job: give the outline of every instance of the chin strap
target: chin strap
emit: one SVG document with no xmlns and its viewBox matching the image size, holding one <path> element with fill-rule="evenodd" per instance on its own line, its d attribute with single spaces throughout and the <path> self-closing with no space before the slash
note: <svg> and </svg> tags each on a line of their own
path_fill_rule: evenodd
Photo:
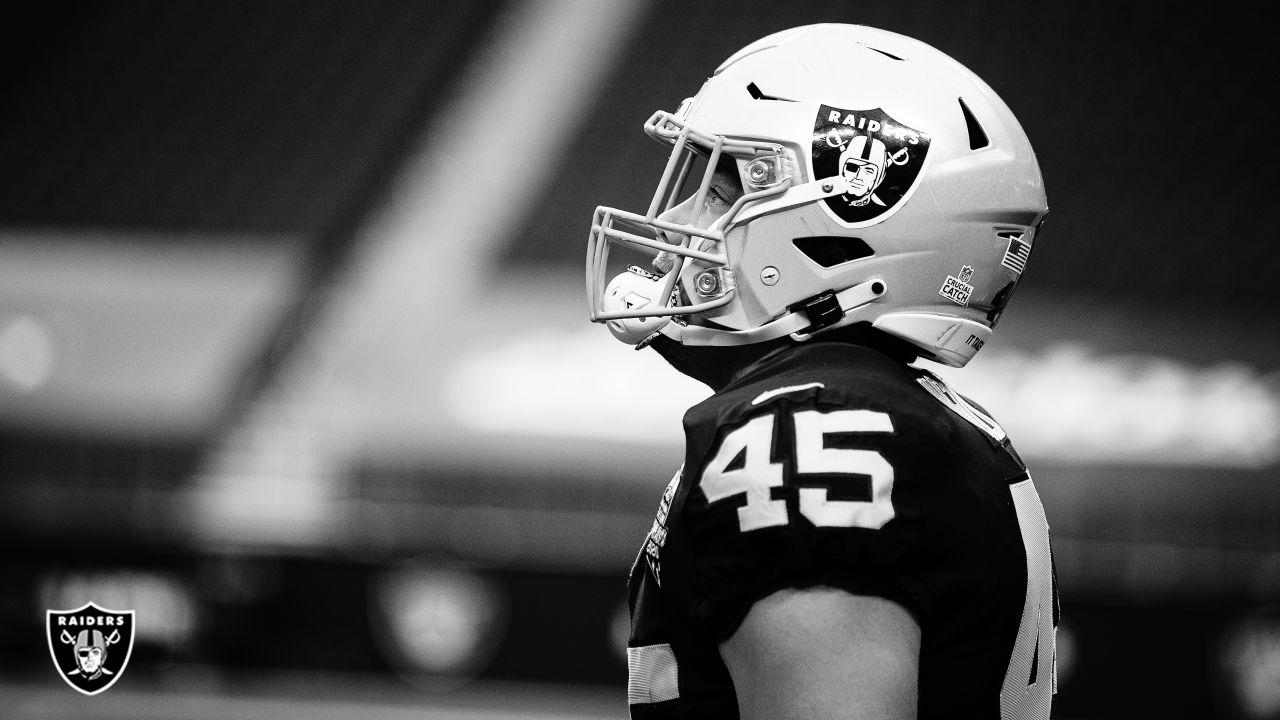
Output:
<svg viewBox="0 0 1280 720">
<path fill-rule="evenodd" d="M 798 341 L 807 340 L 820 330 L 838 323 L 848 313 L 879 298 L 887 291 L 884 281 L 876 278 L 835 293 L 823 293 L 791 307 L 791 311 L 757 328 L 738 331 L 669 322 L 652 335 L 636 345 L 637 349 L 646 347 L 658 333 L 688 346 L 736 346 L 764 342 L 790 335 Z"/>
</svg>

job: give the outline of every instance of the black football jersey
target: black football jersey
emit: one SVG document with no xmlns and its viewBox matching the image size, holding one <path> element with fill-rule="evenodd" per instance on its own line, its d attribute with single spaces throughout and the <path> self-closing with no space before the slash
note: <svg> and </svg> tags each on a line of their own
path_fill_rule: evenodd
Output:
<svg viewBox="0 0 1280 720">
<path fill-rule="evenodd" d="M 983 410 L 955 394 L 937 377 L 870 349 L 845 343 L 813 342 L 767 360 L 685 414 L 686 461 L 667 487 L 630 577 L 629 706 L 632 718 L 738 718 L 733 683 L 718 653 L 718 644 L 731 636 L 755 601 L 783 588 L 829 586 L 889 598 L 910 610 L 923 629 L 919 665 L 919 718 L 1047 719 L 1055 683 L 1056 587 L 1044 510 L 1026 468 L 999 427 Z"/>
</svg>

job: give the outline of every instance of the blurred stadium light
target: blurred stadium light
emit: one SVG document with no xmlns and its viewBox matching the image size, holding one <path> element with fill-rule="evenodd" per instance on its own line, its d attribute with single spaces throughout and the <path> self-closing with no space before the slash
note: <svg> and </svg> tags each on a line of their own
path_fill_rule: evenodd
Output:
<svg viewBox="0 0 1280 720">
<path fill-rule="evenodd" d="M 1225 708 L 1234 717 L 1250 720 L 1273 720 L 1280 717 L 1280 618 L 1273 607 L 1263 611 L 1236 618 L 1224 626 L 1216 644 L 1214 657 L 1219 675 L 1219 691 L 1223 696 Z"/>
<path fill-rule="evenodd" d="M 6 318 L 0 332 L 0 378 L 19 393 L 29 393 L 39 389 L 47 382 L 55 359 L 55 351 L 48 329 L 38 320 L 28 315 L 17 314 Z"/>
<path fill-rule="evenodd" d="M 169 573 L 150 572 L 135 570 L 116 571 L 95 569 L 52 573 L 44 577 L 39 590 L 40 604 L 50 608 L 72 608 L 84 603 L 83 598 L 91 598 L 102 607 L 112 609 L 133 609 L 136 614 L 135 644 L 154 644 L 171 652 L 180 648 L 188 648 L 195 637 L 200 620 L 198 602 L 191 589 L 182 578 Z"/>
<path fill-rule="evenodd" d="M 930 365 L 931 369 L 977 399 L 1017 433 L 1018 447 L 1027 458 L 1085 465 L 1102 463 L 1264 468 L 1280 460 L 1280 385 L 1254 367 L 1232 360 L 1201 369 L 1171 358 L 1151 355 L 1102 356 L 1081 341 L 1035 349 L 999 344 L 964 371 Z M 709 394 L 702 385 L 683 378 L 672 378 L 668 368 L 651 357 L 615 352 L 589 328 L 567 332 L 549 328 L 508 337 L 457 357 L 441 384 L 445 406 L 459 421 L 480 432 L 561 437 L 650 446 L 670 453 L 684 438 L 672 419 Z M 576 383 L 593 388 L 589 395 L 563 391 Z"/>
<path fill-rule="evenodd" d="M 0 417 L 10 427 L 68 434 L 144 438 L 194 438 L 208 432 L 221 418 L 245 358 L 270 341 L 280 317 L 302 286 L 298 268 L 303 248 L 299 240 L 134 233 L 48 230 L 0 232 L 0 303 L 0 396 L 4 401 Z"/>
</svg>

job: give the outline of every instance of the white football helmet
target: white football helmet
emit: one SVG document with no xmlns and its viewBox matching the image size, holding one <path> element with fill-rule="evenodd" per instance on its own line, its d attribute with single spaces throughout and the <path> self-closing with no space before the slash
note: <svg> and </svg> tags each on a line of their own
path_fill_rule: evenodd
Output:
<svg viewBox="0 0 1280 720">
<path fill-rule="evenodd" d="M 599 206 L 590 231 L 586 277 L 591 321 L 605 323 L 620 340 L 643 347 L 658 332 L 686 345 L 739 345 L 790 336 L 800 341 L 830 329 L 863 322 L 914 344 L 925 358 L 963 367 L 985 343 L 1021 275 L 1047 207 L 1041 174 L 1030 144 L 1012 112 L 982 80 L 947 55 L 913 38 L 864 26 L 821 23 L 783 31 L 754 42 L 730 57 L 676 113 L 658 111 L 645 124 L 646 133 L 673 148 L 651 204 L 643 214 Z M 727 168 L 739 187 L 728 198 L 721 187 Z"/>
</svg>

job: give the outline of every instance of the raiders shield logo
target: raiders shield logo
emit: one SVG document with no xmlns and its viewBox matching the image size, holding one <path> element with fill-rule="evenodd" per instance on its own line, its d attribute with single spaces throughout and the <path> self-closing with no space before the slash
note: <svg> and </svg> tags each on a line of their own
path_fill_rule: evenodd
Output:
<svg viewBox="0 0 1280 720">
<path fill-rule="evenodd" d="M 134 636 L 134 610 L 121 611 L 102 608 L 91 602 L 74 610 L 47 610 L 47 635 L 50 652 L 55 666 L 65 681 L 76 690 L 87 695 L 95 695 L 106 690 L 118 680 L 130 658 Z"/>
<path fill-rule="evenodd" d="M 865 110 L 848 110 L 821 105 L 814 126 L 812 157 L 814 179 L 837 178 L 842 180 L 843 193 L 826 198 L 827 206 L 842 220 L 853 225 L 874 223 L 892 213 L 912 191 L 924 165 L 930 144 L 930 135 L 896 121 L 880 108 Z"/>
</svg>

